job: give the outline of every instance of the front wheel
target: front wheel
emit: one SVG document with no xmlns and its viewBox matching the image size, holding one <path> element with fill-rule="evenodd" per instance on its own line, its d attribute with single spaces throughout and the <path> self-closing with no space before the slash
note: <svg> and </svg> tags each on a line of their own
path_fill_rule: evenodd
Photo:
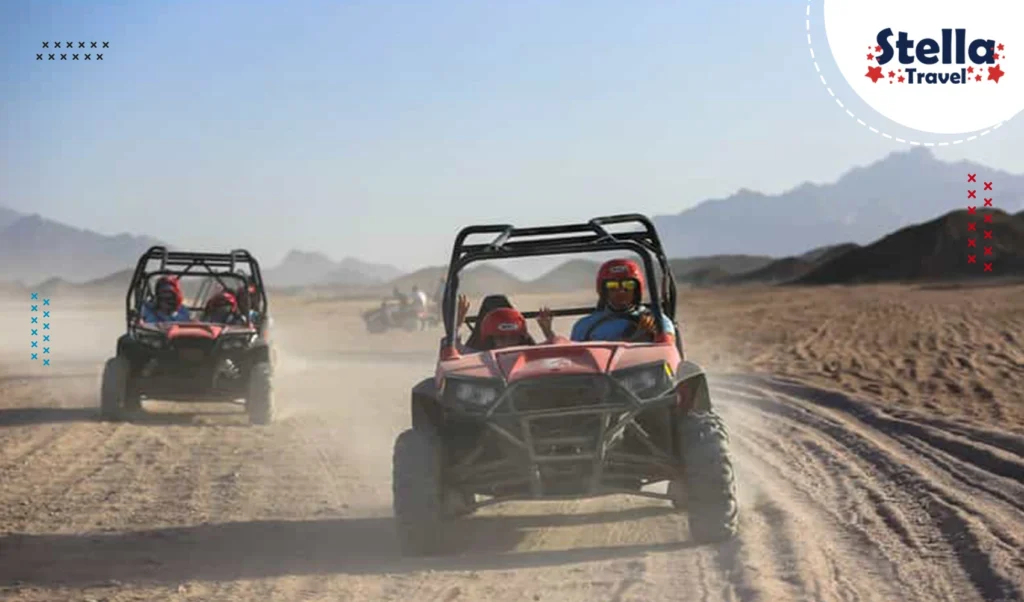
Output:
<svg viewBox="0 0 1024 602">
<path fill-rule="evenodd" d="M 129 389 L 130 363 L 123 357 L 117 356 L 107 360 L 102 377 L 100 403 L 101 417 L 106 420 L 120 420 L 127 405 Z"/>
<path fill-rule="evenodd" d="M 258 362 L 252 366 L 249 375 L 248 394 L 245 400 L 245 406 L 251 424 L 264 425 L 271 423 L 275 414 L 274 397 L 272 382 L 272 370 L 270 364 L 266 362 Z"/>
<path fill-rule="evenodd" d="M 711 411 L 689 414 L 683 418 L 679 431 L 684 473 L 685 503 L 691 535 L 694 540 L 701 543 L 724 541 L 735 536 L 738 530 L 738 507 L 736 496 L 735 476 L 728 448 L 728 434 L 725 424 L 717 414 Z"/>
<path fill-rule="evenodd" d="M 401 433 L 395 441 L 393 455 L 393 509 L 402 552 L 408 555 L 427 555 L 439 552 L 442 547 L 442 532 L 445 502 L 442 479 L 442 457 L 440 440 L 433 433 L 412 428 Z"/>
</svg>

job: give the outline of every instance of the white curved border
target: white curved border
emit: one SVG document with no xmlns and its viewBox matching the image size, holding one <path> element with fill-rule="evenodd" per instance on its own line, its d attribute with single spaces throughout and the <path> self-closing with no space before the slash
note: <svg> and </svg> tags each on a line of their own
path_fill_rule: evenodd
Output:
<svg viewBox="0 0 1024 602">
<path fill-rule="evenodd" d="M 910 141 L 884 133 L 866 123 L 846 107 L 836 95 L 826 81 L 815 57 L 810 30 L 810 18 L 811 0 L 807 0 L 806 15 L 806 21 L 807 41 L 812 61 L 822 84 L 838 105 L 847 114 L 861 125 L 885 138 L 912 145 L 930 147 L 955 145 L 971 141 L 986 135 L 1002 126 L 1006 121 L 1000 122 L 994 126 L 982 132 L 963 139 L 956 140 L 951 142 L 926 142 Z"/>
</svg>

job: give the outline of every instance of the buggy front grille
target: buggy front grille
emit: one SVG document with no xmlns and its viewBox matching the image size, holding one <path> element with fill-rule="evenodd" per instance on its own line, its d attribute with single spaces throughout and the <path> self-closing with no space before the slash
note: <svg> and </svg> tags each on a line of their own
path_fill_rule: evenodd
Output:
<svg viewBox="0 0 1024 602">
<path fill-rule="evenodd" d="M 514 385 L 493 417 L 501 426 L 521 439 L 538 459 L 560 461 L 564 458 L 591 459 L 598 451 L 602 436 L 610 423 L 630 407 L 630 401 L 620 394 L 604 375 L 572 375 L 548 377 Z"/>
</svg>

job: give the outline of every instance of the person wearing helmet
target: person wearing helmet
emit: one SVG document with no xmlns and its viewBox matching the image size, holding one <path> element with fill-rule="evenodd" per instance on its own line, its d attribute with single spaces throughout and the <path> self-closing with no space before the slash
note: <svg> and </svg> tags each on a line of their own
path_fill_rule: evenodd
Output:
<svg viewBox="0 0 1024 602">
<path fill-rule="evenodd" d="M 428 298 L 425 292 L 419 289 L 418 285 L 413 285 L 411 297 L 413 308 L 416 313 L 418 323 L 421 331 L 425 329 L 427 321 Z"/>
<path fill-rule="evenodd" d="M 596 311 L 580 319 L 574 324 L 570 337 L 574 341 L 653 341 L 659 330 L 649 309 L 642 305 L 644 278 L 640 266 L 634 261 L 626 259 L 616 259 L 603 263 L 598 272 L 596 282 L 599 299 Z M 664 335 L 675 336 L 675 328 L 667 316 L 663 314 L 660 329 Z"/>
<path fill-rule="evenodd" d="M 244 323 L 245 320 L 240 313 L 236 297 L 233 293 L 226 291 L 220 291 L 209 299 L 204 307 L 203 318 L 204 322 L 223 324 L 235 324 Z"/>
<path fill-rule="evenodd" d="M 153 323 L 190 321 L 189 311 L 182 305 L 183 295 L 177 277 L 171 276 L 162 276 L 156 281 L 154 299 L 144 304 L 142 308 L 141 317 L 143 321 Z"/>
<path fill-rule="evenodd" d="M 247 316 L 251 323 L 256 324 L 259 317 L 259 313 L 254 307 L 254 299 L 258 298 L 258 290 L 255 284 L 247 278 L 243 285 L 239 286 L 235 293 L 235 298 L 237 302 L 237 311 L 242 316 Z"/>
<path fill-rule="evenodd" d="M 478 332 L 472 336 L 465 346 L 459 342 L 458 330 L 465 321 L 470 305 L 467 296 L 463 294 L 458 297 L 455 344 L 457 350 L 461 353 L 472 353 L 478 351 L 499 349 L 515 346 L 536 344 L 533 337 L 529 334 L 525 318 L 518 310 L 510 306 L 481 306 L 483 317 L 480 321 Z M 545 344 L 560 343 L 567 343 L 569 340 L 554 333 L 551 327 L 552 317 L 549 309 L 545 307 L 539 311 L 537 321 L 546 337 Z"/>
</svg>

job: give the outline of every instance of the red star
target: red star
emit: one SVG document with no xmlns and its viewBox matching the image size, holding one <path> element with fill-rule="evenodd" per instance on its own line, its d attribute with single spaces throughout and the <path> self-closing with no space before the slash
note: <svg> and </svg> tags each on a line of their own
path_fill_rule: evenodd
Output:
<svg viewBox="0 0 1024 602">
<path fill-rule="evenodd" d="M 884 77 L 881 70 L 881 66 L 875 66 L 873 67 L 869 67 L 867 72 L 865 76 L 872 79 L 873 83 L 877 83 L 878 80 Z"/>
<path fill-rule="evenodd" d="M 904 76 L 901 75 L 897 78 L 898 82 L 903 83 L 905 80 Z"/>
<path fill-rule="evenodd" d="M 976 182 L 976 174 L 968 174 L 968 182 Z"/>
<path fill-rule="evenodd" d="M 984 233 L 984 238 L 987 239 L 992 239 L 992 231 L 990 230 L 985 230 Z"/>
<path fill-rule="evenodd" d="M 968 198 L 976 198 L 976 190 L 968 190 Z"/>
<path fill-rule="evenodd" d="M 997 48 L 999 51 L 1003 51 L 1004 50 L 1004 46 L 1003 44 L 999 44 L 997 47 Z"/>
<path fill-rule="evenodd" d="M 1000 65 L 996 65 L 994 68 L 990 67 L 988 68 L 989 74 L 987 79 L 992 80 L 998 83 L 1000 78 L 1005 74 L 1001 69 Z"/>
<path fill-rule="evenodd" d="M 992 203 L 993 199 L 991 198 L 985 198 L 984 200 L 985 204 L 984 206 L 988 207 L 992 207 L 993 206 Z"/>
<path fill-rule="evenodd" d="M 997 53 L 993 53 L 992 56 L 993 60 L 999 60 L 999 56 L 1001 56 Z"/>
<path fill-rule="evenodd" d="M 984 263 L 984 271 L 987 272 L 992 272 L 992 263 Z"/>
<path fill-rule="evenodd" d="M 976 247 L 976 239 L 968 239 L 968 247 L 971 248 Z"/>
<path fill-rule="evenodd" d="M 992 254 L 992 247 L 988 246 L 984 247 L 984 255 L 987 256 L 991 256 Z"/>
<path fill-rule="evenodd" d="M 888 77 L 891 78 L 895 77 L 895 73 L 892 71 L 891 70 L 888 74 Z"/>
<path fill-rule="evenodd" d="M 976 255 L 968 255 L 968 263 L 971 264 L 975 264 L 976 262 Z"/>
<path fill-rule="evenodd" d="M 982 77 L 981 75 L 977 75 L 975 78 L 976 81 L 978 82 L 982 81 Z"/>
<path fill-rule="evenodd" d="M 869 53 L 868 55 L 867 53 L 867 60 L 871 61 L 872 60 L 874 59 L 874 55 Z"/>
<path fill-rule="evenodd" d="M 881 52 L 882 50 L 881 46 L 877 46 L 877 44 L 874 48 L 875 52 Z M 1000 47 L 1000 50 L 1002 50 L 1002 47 Z"/>
<path fill-rule="evenodd" d="M 992 182 L 984 182 L 984 189 L 987 190 L 992 190 Z"/>
<path fill-rule="evenodd" d="M 992 223 L 992 215 L 990 214 L 984 216 L 984 222 L 987 223 Z"/>
<path fill-rule="evenodd" d="M 973 74 L 974 71 L 973 66 L 971 66 L 967 68 L 967 72 Z"/>
</svg>

